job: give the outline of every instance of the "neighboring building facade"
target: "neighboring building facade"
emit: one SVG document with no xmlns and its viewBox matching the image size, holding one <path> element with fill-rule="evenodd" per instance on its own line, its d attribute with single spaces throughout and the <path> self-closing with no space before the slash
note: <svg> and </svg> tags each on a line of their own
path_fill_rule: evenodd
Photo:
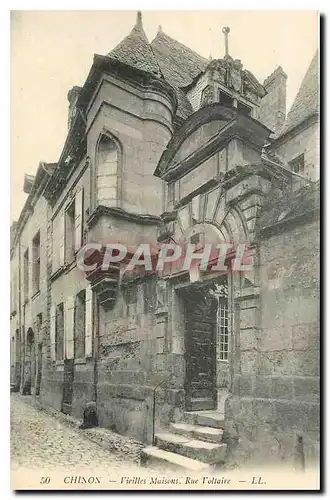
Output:
<svg viewBox="0 0 330 500">
<path fill-rule="evenodd" d="M 160 31 L 149 45 L 139 13 L 133 31 L 107 56 L 96 55 L 84 86 L 69 91 L 69 132 L 57 166 L 40 164 L 35 179 L 28 179 L 30 195 L 14 231 L 11 256 L 12 274 L 11 338 L 12 342 L 11 383 L 22 391 L 40 394 L 41 401 L 80 419 L 87 402 L 96 401 L 100 425 L 151 444 L 155 433 L 187 419 L 187 412 L 208 410 L 223 415 L 228 461 L 292 460 L 298 433 L 302 433 L 307 460 L 317 460 L 319 443 L 319 253 L 318 56 L 313 59 L 290 112 L 286 115 L 286 75 L 280 67 L 262 84 L 238 61 L 226 55 L 223 59 L 208 61 Z M 162 274 L 154 272 L 141 276 L 121 274 L 118 267 L 106 272 L 83 273 L 76 264 L 77 251 L 86 243 L 120 243 L 136 249 L 140 244 L 193 243 L 201 250 L 206 242 L 248 243 L 254 271 L 224 276 L 222 272 L 197 271 L 197 277 L 172 267 Z"/>
</svg>

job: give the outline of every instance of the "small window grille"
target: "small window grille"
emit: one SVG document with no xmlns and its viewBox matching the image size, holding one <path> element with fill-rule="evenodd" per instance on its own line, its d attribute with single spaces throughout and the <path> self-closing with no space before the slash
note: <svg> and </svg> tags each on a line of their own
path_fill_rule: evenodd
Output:
<svg viewBox="0 0 330 500">
<path fill-rule="evenodd" d="M 218 358 L 222 361 L 228 361 L 229 349 L 229 322 L 228 299 L 228 286 L 227 282 L 217 286 L 216 291 L 215 291 L 218 298 L 217 326 L 217 330 Z"/>
<path fill-rule="evenodd" d="M 229 345 L 229 340 L 228 317 L 228 303 L 227 298 L 219 298 L 218 317 L 218 324 L 219 346 L 219 354 L 220 360 L 228 361 Z"/>
</svg>

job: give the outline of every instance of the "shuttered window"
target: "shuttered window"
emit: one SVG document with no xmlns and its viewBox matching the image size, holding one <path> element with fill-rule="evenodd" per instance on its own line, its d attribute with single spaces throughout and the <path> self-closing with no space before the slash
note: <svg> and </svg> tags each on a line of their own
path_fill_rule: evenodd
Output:
<svg viewBox="0 0 330 500">
<path fill-rule="evenodd" d="M 52 304 L 51 308 L 50 317 L 50 346 L 51 360 L 54 361 L 56 360 L 56 306 Z"/>
<path fill-rule="evenodd" d="M 56 307 L 55 330 L 55 340 L 56 360 L 58 361 L 63 360 L 64 356 L 64 308 L 63 303 L 61 303 Z"/>
<path fill-rule="evenodd" d="M 85 357 L 85 336 L 86 310 L 86 293 L 83 289 L 75 298 L 75 303 L 74 326 L 74 355 L 75 359 L 80 359 Z"/>
<path fill-rule="evenodd" d="M 83 187 L 77 191 L 75 198 L 75 210 L 74 214 L 75 218 L 74 225 L 75 223 L 75 252 L 79 251 L 82 245 L 83 233 L 83 226 L 84 204 Z"/>
<path fill-rule="evenodd" d="M 53 221 L 52 228 L 52 273 L 56 272 L 58 269 L 64 265 L 64 257 L 65 235 L 65 217 L 63 213 L 59 213 Z"/>
<path fill-rule="evenodd" d="M 65 320 L 64 324 L 65 328 L 65 359 L 72 359 L 74 355 L 74 297 L 69 296 L 66 300 L 65 305 Z"/>
</svg>

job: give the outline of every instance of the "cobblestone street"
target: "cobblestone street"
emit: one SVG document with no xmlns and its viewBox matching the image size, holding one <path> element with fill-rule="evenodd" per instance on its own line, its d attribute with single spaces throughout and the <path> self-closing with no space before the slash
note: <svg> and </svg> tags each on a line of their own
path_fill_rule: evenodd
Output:
<svg viewBox="0 0 330 500">
<path fill-rule="evenodd" d="M 85 437 L 82 431 L 72 428 L 65 424 L 60 422 L 54 417 L 32 406 L 28 402 L 24 402 L 19 395 L 11 394 L 11 467 L 13 471 L 17 470 L 22 467 L 27 468 L 54 470 L 60 467 L 75 469 L 81 468 L 90 469 L 104 469 L 113 473 L 127 467 L 131 468 L 133 463 L 105 450 Z M 136 470 L 138 465 L 133 466 Z"/>
</svg>

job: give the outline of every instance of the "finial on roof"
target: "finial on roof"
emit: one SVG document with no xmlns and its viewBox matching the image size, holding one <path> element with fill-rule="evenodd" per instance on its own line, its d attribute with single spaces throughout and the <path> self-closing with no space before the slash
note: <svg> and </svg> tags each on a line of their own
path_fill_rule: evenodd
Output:
<svg viewBox="0 0 330 500">
<path fill-rule="evenodd" d="M 227 56 L 229 55 L 228 42 L 228 36 L 230 32 L 230 28 L 228 27 L 223 27 L 222 32 L 224 33 L 225 37 L 225 56 Z"/>
<path fill-rule="evenodd" d="M 162 27 L 160 24 L 158 27 L 158 33 L 162 32 Z"/>
<path fill-rule="evenodd" d="M 209 57 L 209 61 L 212 61 L 212 55 L 210 53 Z"/>
<path fill-rule="evenodd" d="M 137 13 L 136 22 L 136 26 L 141 27 L 142 27 L 142 15 L 141 11 L 138 11 Z"/>
</svg>

